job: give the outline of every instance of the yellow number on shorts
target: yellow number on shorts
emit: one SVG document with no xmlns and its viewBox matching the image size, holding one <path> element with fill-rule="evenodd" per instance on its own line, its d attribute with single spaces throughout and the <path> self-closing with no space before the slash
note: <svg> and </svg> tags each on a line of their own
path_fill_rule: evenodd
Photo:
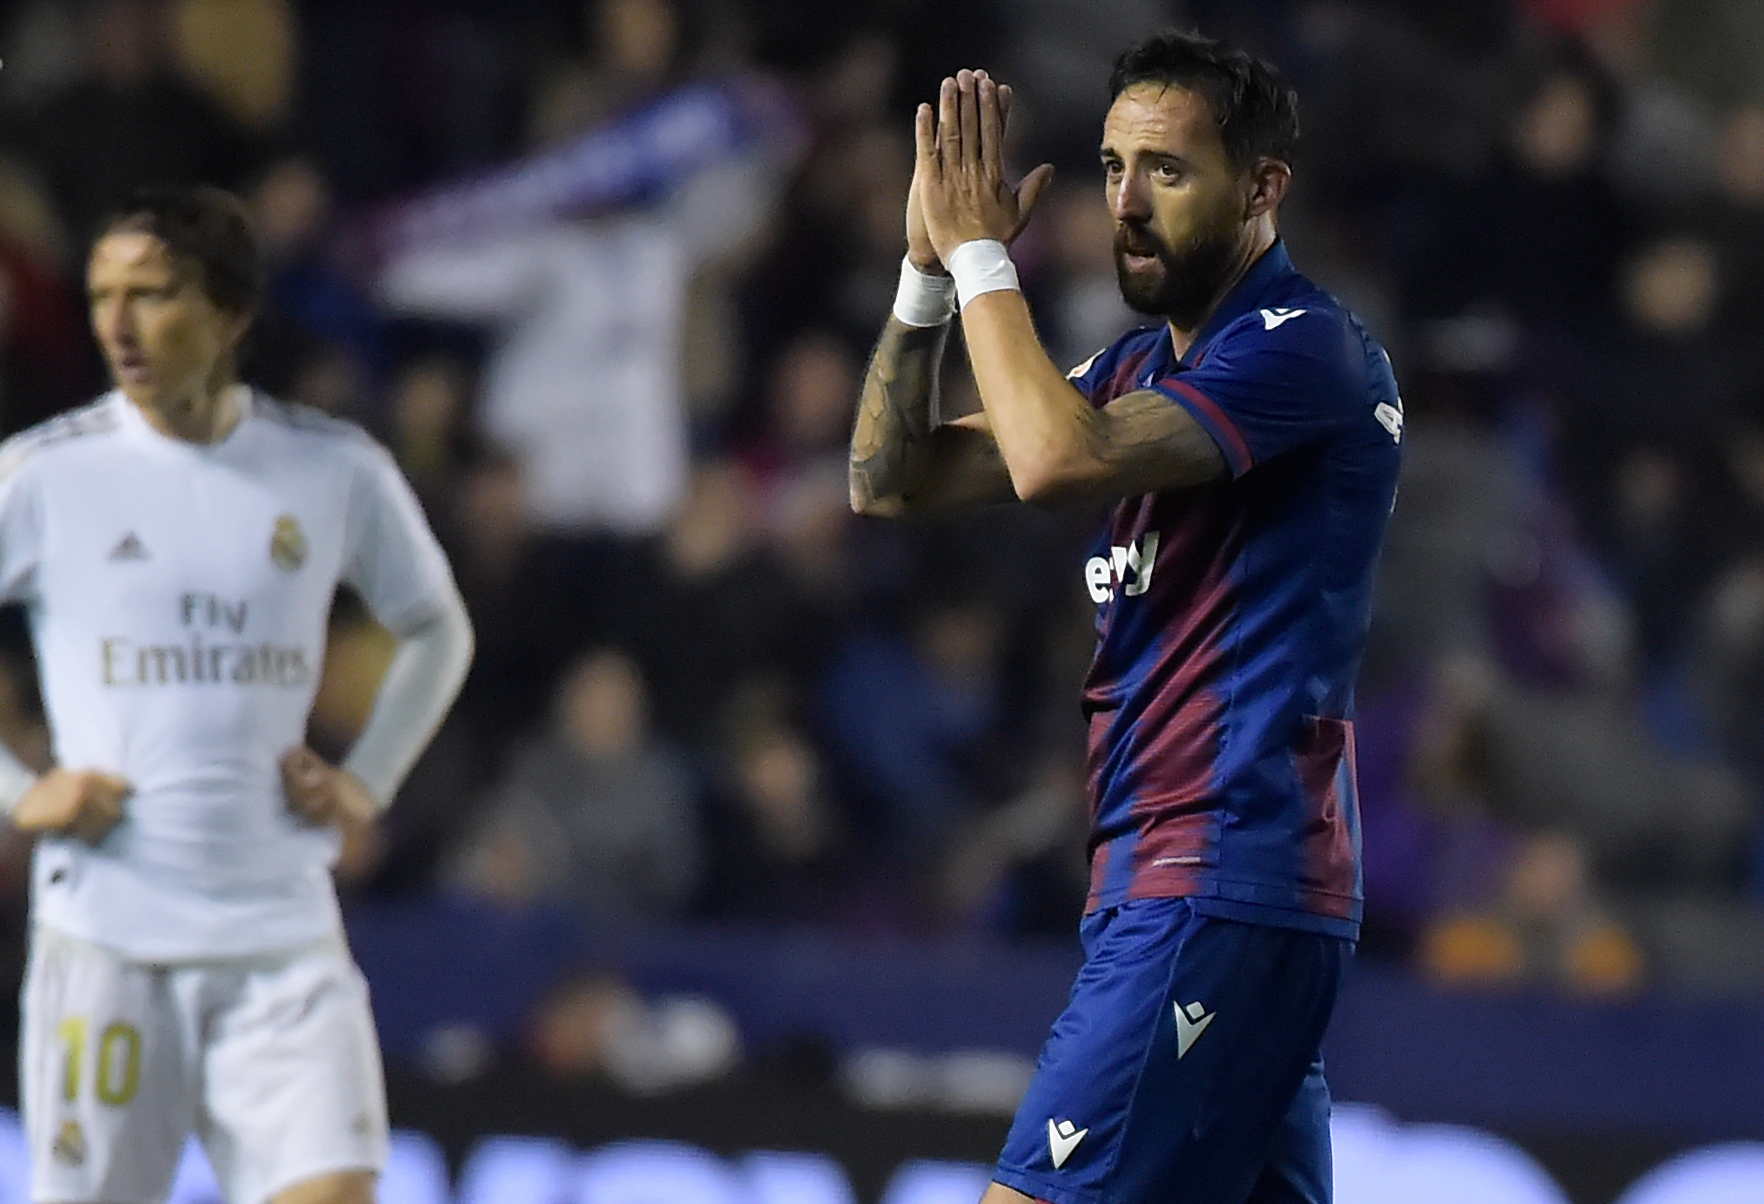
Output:
<svg viewBox="0 0 1764 1204">
<path fill-rule="evenodd" d="M 98 1048 L 96 1091 L 99 1100 L 107 1105 L 120 1106 L 128 1103 L 135 1095 L 139 1085 L 141 1041 L 138 1031 L 131 1025 L 117 1021 L 107 1027 L 101 1036 Z M 117 1050 L 119 1042 L 124 1048 L 118 1083 Z"/>
<path fill-rule="evenodd" d="M 131 1101 L 139 1088 L 141 1040 L 137 1029 L 127 1023 L 117 1022 L 108 1026 L 101 1035 L 98 1044 L 95 1088 L 98 1101 L 111 1106 L 122 1106 Z M 56 1032 L 67 1048 L 64 1076 L 64 1098 L 71 1102 L 78 1097 L 81 1082 L 87 1030 L 86 1018 L 82 1016 L 67 1016 L 60 1023 Z"/>
<path fill-rule="evenodd" d="M 56 1033 L 66 1046 L 64 1077 L 64 1097 L 68 1102 L 77 1099 L 82 1066 L 86 1032 L 85 1018 L 81 1016 L 67 1016 L 61 1020 Z"/>
</svg>

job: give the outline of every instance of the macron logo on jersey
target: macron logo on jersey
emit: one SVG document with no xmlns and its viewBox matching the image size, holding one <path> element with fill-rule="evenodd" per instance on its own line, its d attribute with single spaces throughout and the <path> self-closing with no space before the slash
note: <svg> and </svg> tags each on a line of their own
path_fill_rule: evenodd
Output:
<svg viewBox="0 0 1764 1204">
<path fill-rule="evenodd" d="M 1143 595 L 1151 585 L 1159 543 L 1159 534 L 1152 530 L 1135 543 L 1125 546 L 1112 546 L 1108 557 L 1094 556 L 1085 564 L 1085 581 L 1091 597 L 1099 605 L 1110 601 L 1118 584 L 1127 597 Z"/>
<path fill-rule="evenodd" d="M 1178 1060 L 1185 1056 L 1195 1042 L 1215 1018 L 1217 1012 L 1207 1012 L 1203 1004 L 1196 1000 L 1185 1007 L 1179 1004 L 1173 1005 L 1177 1032 L 1177 1054 Z"/>
<path fill-rule="evenodd" d="M 1074 1123 L 1068 1119 L 1055 1120 L 1050 1118 L 1047 1123 L 1048 1139 L 1052 1164 L 1055 1169 L 1061 1169 L 1088 1132 L 1088 1128 L 1078 1129 Z"/>
<path fill-rule="evenodd" d="M 1265 330 L 1272 331 L 1284 323 L 1307 312 L 1304 308 L 1297 309 L 1265 308 L 1259 311 L 1264 322 Z"/>
</svg>

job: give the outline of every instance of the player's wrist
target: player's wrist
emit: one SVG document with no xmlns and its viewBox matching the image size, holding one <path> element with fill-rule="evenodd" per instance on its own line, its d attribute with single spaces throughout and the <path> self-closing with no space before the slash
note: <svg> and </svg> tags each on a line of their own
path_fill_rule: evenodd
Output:
<svg viewBox="0 0 1764 1204">
<path fill-rule="evenodd" d="M 903 260 L 899 284 L 893 307 L 893 315 L 906 325 L 922 328 L 940 326 L 949 321 L 956 313 L 956 284 L 953 277 L 940 271 L 936 272 L 920 269 L 909 255 Z"/>
<path fill-rule="evenodd" d="M 27 825 L 19 822 L 18 812 L 21 805 L 44 778 L 20 763 L 15 765 L 0 766 L 0 816 L 13 819 L 21 828 Z"/>
<path fill-rule="evenodd" d="M 934 249 L 928 243 L 923 250 L 910 246 L 905 260 L 917 271 L 923 275 L 939 279 L 947 278 L 948 274 Z"/>
<path fill-rule="evenodd" d="M 1004 242 L 988 238 L 966 241 L 957 246 L 945 259 L 954 285 L 959 307 L 963 309 L 975 298 L 988 292 L 1003 291 L 1021 291 L 1018 275 Z"/>
<path fill-rule="evenodd" d="M 346 795 L 345 807 L 364 823 L 382 816 L 391 804 L 390 791 L 370 780 L 370 775 L 346 760 L 336 771 L 342 779 L 341 792 Z"/>
</svg>

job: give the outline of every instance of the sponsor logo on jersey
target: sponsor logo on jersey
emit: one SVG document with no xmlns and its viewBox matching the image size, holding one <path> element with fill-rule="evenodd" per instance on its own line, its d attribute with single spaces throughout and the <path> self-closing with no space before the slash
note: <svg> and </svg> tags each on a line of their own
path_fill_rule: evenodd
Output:
<svg viewBox="0 0 1764 1204">
<path fill-rule="evenodd" d="M 311 684 L 319 658 L 300 645 L 284 645 L 245 638 L 251 612 L 248 600 L 206 592 L 187 592 L 178 596 L 175 612 L 185 633 L 182 639 L 164 643 L 139 643 L 126 636 L 108 636 L 99 641 L 101 681 L 107 687 L 232 684 L 300 688 Z"/>
<path fill-rule="evenodd" d="M 1159 534 L 1153 530 L 1131 545 L 1111 547 L 1109 556 L 1092 557 L 1085 565 L 1085 581 L 1091 597 L 1099 605 L 1110 601 L 1119 585 L 1126 597 L 1136 597 L 1145 593 L 1151 585 L 1159 543 Z"/>
<path fill-rule="evenodd" d="M 1374 408 L 1374 417 L 1392 437 L 1394 441 L 1400 443 L 1405 425 L 1405 417 L 1400 396 L 1394 406 L 1387 402 L 1381 402 Z"/>
<path fill-rule="evenodd" d="M 161 644 L 139 644 L 118 635 L 100 640 L 101 682 L 108 687 L 162 686 L 187 684 L 206 685 L 256 685 L 297 688 L 311 683 L 313 660 L 302 647 L 260 643 L 204 641 L 199 634 L 192 634 L 187 643 Z"/>
<path fill-rule="evenodd" d="M 283 514 L 277 518 L 270 543 L 270 558 L 278 568 L 291 572 L 301 567 L 308 555 L 308 545 L 305 535 L 296 518 L 290 514 Z"/>
</svg>

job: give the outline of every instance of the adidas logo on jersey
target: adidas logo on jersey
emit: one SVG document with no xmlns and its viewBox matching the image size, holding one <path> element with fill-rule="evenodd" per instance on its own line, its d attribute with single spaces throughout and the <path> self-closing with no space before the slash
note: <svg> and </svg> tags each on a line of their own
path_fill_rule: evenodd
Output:
<svg viewBox="0 0 1764 1204">
<path fill-rule="evenodd" d="M 1142 595 L 1150 588 L 1159 544 L 1159 533 L 1152 531 L 1146 533 L 1140 540 L 1126 546 L 1112 546 L 1108 557 L 1099 556 L 1091 558 L 1085 565 L 1085 581 L 1091 597 L 1099 605 L 1110 601 L 1117 585 L 1128 598 Z"/>
<path fill-rule="evenodd" d="M 130 530 L 109 554 L 108 559 L 112 561 L 135 561 L 151 559 L 138 534 Z"/>
</svg>

